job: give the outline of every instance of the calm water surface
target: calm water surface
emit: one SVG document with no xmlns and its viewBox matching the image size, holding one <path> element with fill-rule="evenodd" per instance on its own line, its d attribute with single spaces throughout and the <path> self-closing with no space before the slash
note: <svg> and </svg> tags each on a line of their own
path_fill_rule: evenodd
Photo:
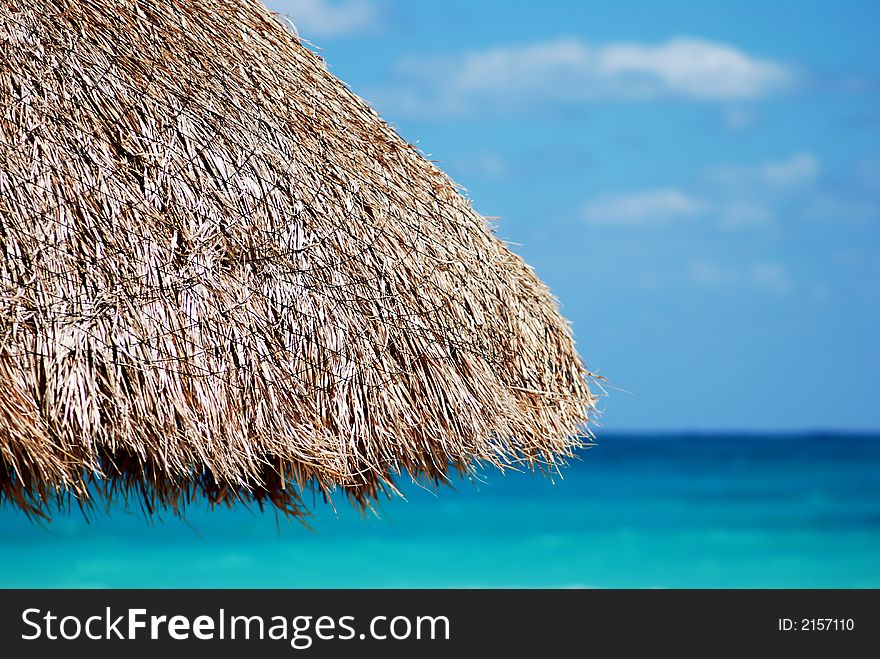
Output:
<svg viewBox="0 0 880 659">
<path fill-rule="evenodd" d="M 338 513 L 319 502 L 310 530 L 265 512 L 192 507 L 183 521 L 166 514 L 162 521 L 148 523 L 139 512 L 118 507 L 87 522 L 78 513 L 60 515 L 49 525 L 37 526 L 6 504 L 0 508 L 0 586 L 9 587 L 857 587 L 880 587 L 880 437 L 831 435 L 787 436 L 641 436 L 605 436 L 555 482 L 533 475 L 488 473 L 478 486 L 464 480 L 436 495 L 412 485 L 403 488 L 408 500 L 383 502 L 379 517 L 363 517 L 341 503 Z"/>
</svg>

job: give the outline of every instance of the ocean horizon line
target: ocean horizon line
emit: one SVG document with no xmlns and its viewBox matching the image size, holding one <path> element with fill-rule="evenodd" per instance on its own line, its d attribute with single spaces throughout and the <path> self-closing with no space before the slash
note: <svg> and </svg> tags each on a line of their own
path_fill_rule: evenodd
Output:
<svg viewBox="0 0 880 659">
<path fill-rule="evenodd" d="M 880 440 L 880 429 L 846 429 L 824 428 L 789 429 L 701 429 L 697 428 L 683 429 L 600 429 L 592 429 L 592 437 L 584 438 L 599 445 L 604 440 L 644 440 L 649 439 L 653 441 L 674 440 L 694 440 L 698 439 L 715 440 L 823 440 Z"/>
</svg>

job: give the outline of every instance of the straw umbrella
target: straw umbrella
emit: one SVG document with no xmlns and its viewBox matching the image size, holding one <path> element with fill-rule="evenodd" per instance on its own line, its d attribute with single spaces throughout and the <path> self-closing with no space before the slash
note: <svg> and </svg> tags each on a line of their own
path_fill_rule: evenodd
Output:
<svg viewBox="0 0 880 659">
<path fill-rule="evenodd" d="M 547 287 L 493 233 L 452 182 L 327 70 L 322 60 L 255 0 L 7 0 L 0 9 L 0 495 L 28 511 L 43 514 L 57 497 L 85 500 L 136 494 L 152 510 L 155 504 L 176 508 L 198 494 L 214 502 L 259 501 L 299 516 L 304 488 L 344 492 L 364 507 L 401 473 L 436 482 L 483 465 L 553 468 L 576 449 L 591 417 L 594 399 L 569 329 Z"/>
</svg>

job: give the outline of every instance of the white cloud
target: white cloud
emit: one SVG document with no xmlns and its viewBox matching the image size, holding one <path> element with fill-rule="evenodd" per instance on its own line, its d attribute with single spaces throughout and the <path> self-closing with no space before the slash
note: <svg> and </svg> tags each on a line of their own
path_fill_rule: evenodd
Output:
<svg viewBox="0 0 880 659">
<path fill-rule="evenodd" d="M 722 204 L 719 209 L 719 217 L 722 227 L 733 229 L 750 228 L 768 224 L 774 220 L 775 214 L 770 208 L 758 202 L 737 199 L 733 199 Z"/>
<path fill-rule="evenodd" d="M 796 74 L 784 64 L 752 56 L 730 46 L 699 39 L 679 38 L 657 45 L 633 43 L 590 44 L 579 39 L 566 39 L 430 58 L 409 57 L 399 61 L 398 72 L 402 77 L 400 88 L 407 91 L 391 95 L 404 111 L 439 114 L 462 113 L 480 110 L 505 110 L 551 103 L 580 103 L 599 100 L 637 100 L 669 97 L 716 101 L 751 99 L 783 91 L 794 86 Z"/>
<path fill-rule="evenodd" d="M 647 46 L 636 44 L 621 44 L 607 46 L 598 50 L 599 72 L 610 77 L 631 75 L 654 77 L 668 91 L 697 98 L 718 99 L 751 98 L 763 95 L 789 83 L 791 73 L 782 65 L 768 60 L 753 58 L 729 46 L 696 39 L 676 39 L 659 46 Z"/>
<path fill-rule="evenodd" d="M 378 10 L 371 0 L 345 0 L 337 2 L 330 0 L 277 0 L 268 3 L 269 8 L 278 13 L 289 17 L 298 34 L 307 39 L 315 37 L 336 37 L 369 31 L 378 25 Z"/>
<path fill-rule="evenodd" d="M 709 289 L 719 289 L 746 288 L 777 296 L 786 295 L 792 291 L 794 286 L 788 271 L 779 263 L 768 261 L 762 261 L 743 264 L 723 264 L 707 260 L 695 260 L 688 264 L 688 278 L 699 287 Z"/>
<path fill-rule="evenodd" d="M 752 228 L 772 223 L 780 213 L 792 214 L 794 208 L 799 208 L 798 213 L 806 216 L 839 214 L 869 216 L 875 207 L 855 208 L 850 204 L 846 209 L 832 208 L 827 198 L 823 204 L 813 203 L 804 210 L 805 188 L 816 180 L 821 169 L 818 159 L 807 153 L 798 153 L 788 158 L 745 166 L 721 166 L 709 170 L 703 177 L 717 186 L 697 185 L 693 191 L 671 188 L 641 190 L 619 195 L 603 196 L 590 200 L 582 209 L 582 217 L 593 224 L 639 226 L 662 223 L 672 220 L 705 217 L 723 228 L 732 229 Z"/>
<path fill-rule="evenodd" d="M 755 165 L 746 166 L 734 165 L 726 165 L 714 168 L 708 172 L 707 177 L 710 181 L 734 188 L 789 188 L 814 182 L 821 172 L 821 167 L 817 158 L 809 153 L 797 153 L 785 159 L 776 161 L 768 161 Z"/>
<path fill-rule="evenodd" d="M 510 164 L 506 159 L 499 155 L 494 153 L 485 152 L 474 155 L 470 157 L 457 160 L 452 163 L 455 172 L 463 174 L 467 176 L 471 175 L 496 180 L 506 178 L 511 172 L 511 168 Z"/>
<path fill-rule="evenodd" d="M 688 274 L 690 279 L 699 286 L 707 288 L 712 288 L 730 285 L 734 278 L 730 270 L 710 261 L 702 260 L 697 260 L 690 263 L 688 267 Z"/>
<path fill-rule="evenodd" d="M 613 225 L 636 225 L 657 224 L 671 220 L 696 218 L 709 210 L 709 205 L 702 200 L 675 189 L 651 189 L 624 195 L 599 197 L 589 202 L 583 207 L 582 217 L 590 223 Z"/>
<path fill-rule="evenodd" d="M 736 132 L 743 131 L 753 126 L 757 122 L 757 117 L 753 110 L 742 107 L 728 107 L 723 110 L 721 117 L 723 125 L 729 130 Z"/>
<path fill-rule="evenodd" d="M 769 184 L 786 186 L 810 182 L 815 179 L 819 172 L 819 164 L 816 158 L 810 154 L 802 153 L 783 161 L 766 163 L 758 169 L 758 175 L 761 180 Z"/>
<path fill-rule="evenodd" d="M 789 293 L 793 287 L 791 279 L 787 271 L 781 264 L 773 262 L 758 262 L 751 265 L 748 269 L 747 275 L 753 287 L 757 289 L 771 294 L 782 295 Z"/>
</svg>

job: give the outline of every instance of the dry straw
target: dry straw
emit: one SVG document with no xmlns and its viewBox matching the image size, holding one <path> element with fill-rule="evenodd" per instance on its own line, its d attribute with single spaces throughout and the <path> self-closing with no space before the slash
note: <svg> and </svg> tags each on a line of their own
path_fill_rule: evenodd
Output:
<svg viewBox="0 0 880 659">
<path fill-rule="evenodd" d="M 177 509 L 198 494 L 215 502 L 258 501 L 301 516 L 304 488 L 342 492 L 364 507 L 400 473 L 435 482 L 485 465 L 553 468 L 577 447 L 594 408 L 586 373 L 552 295 L 528 266 L 499 240 L 446 176 L 402 139 L 266 9 L 253 0 L 3 0 L 0 11 L 0 496 L 34 514 L 47 514 L 57 499 L 85 502 L 135 494 L 152 511 L 156 505 Z"/>
</svg>

